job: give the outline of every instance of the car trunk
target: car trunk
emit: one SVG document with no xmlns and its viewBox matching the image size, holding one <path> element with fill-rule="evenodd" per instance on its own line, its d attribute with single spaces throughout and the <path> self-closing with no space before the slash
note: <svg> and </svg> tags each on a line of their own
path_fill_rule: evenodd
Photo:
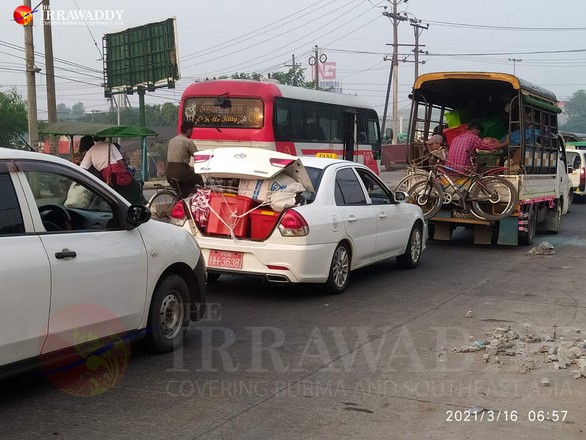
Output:
<svg viewBox="0 0 586 440">
<path fill-rule="evenodd" d="M 194 196 L 188 200 L 196 233 L 205 236 L 246 240 L 262 241 L 269 237 L 277 226 L 282 215 L 289 208 L 306 203 L 306 198 L 315 192 L 309 176 L 299 158 L 270 150 L 243 148 L 223 148 L 198 152 L 195 156 L 194 170 L 204 178 L 205 186 L 199 189 Z"/>
</svg>

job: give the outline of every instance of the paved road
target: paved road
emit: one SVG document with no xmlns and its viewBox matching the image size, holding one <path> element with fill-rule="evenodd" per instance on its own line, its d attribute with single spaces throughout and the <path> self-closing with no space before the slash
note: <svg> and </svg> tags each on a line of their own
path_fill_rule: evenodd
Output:
<svg viewBox="0 0 586 440">
<path fill-rule="evenodd" d="M 565 217 L 560 235 L 537 237 L 555 245 L 555 255 L 527 255 L 528 248 L 474 246 L 469 232 L 457 230 L 451 243 L 431 242 L 419 268 L 411 271 L 400 271 L 393 262 L 353 273 L 350 287 L 343 295 L 327 296 L 317 287 L 277 285 L 226 276 L 210 286 L 210 314 L 205 322 L 190 327 L 185 349 L 175 354 L 151 356 L 133 344 L 128 368 L 113 387 L 95 388 L 107 391 L 94 397 L 79 397 L 85 390 L 53 384 L 43 376 L 26 376 L 0 384 L 0 439 L 251 439 L 464 439 L 583 439 L 586 428 L 586 378 L 574 379 L 570 368 L 554 370 L 541 348 L 586 337 L 586 271 L 586 235 L 583 230 L 586 204 L 581 204 Z M 509 328 L 521 337 L 502 349 L 510 355 L 493 356 L 484 363 L 483 352 L 455 353 L 454 348 L 472 346 L 475 341 L 490 340 Z M 487 410 L 474 421 L 461 421 L 462 411 L 479 406 Z M 565 417 L 565 421 L 530 421 L 542 410 Z M 553 343 L 524 342 L 547 337 L 556 331 Z"/>
</svg>

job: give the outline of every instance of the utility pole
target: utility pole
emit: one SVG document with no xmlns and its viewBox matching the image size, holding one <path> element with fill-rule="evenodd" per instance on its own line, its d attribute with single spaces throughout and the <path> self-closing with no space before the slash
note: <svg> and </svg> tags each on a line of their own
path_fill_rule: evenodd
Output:
<svg viewBox="0 0 586 440">
<path fill-rule="evenodd" d="M 36 81 L 35 74 L 41 70 L 35 67 L 34 56 L 33 27 L 33 19 L 28 24 L 23 25 L 24 29 L 25 56 L 26 64 L 27 96 L 28 120 L 29 145 L 36 150 L 36 146 L 38 139 L 37 100 L 36 91 Z M 31 8 L 31 0 L 24 0 L 23 5 Z"/>
<path fill-rule="evenodd" d="M 297 73 L 297 67 L 301 66 L 301 64 L 296 64 L 295 60 L 295 56 L 296 55 L 292 54 L 292 63 L 293 64 L 289 65 L 285 63 L 285 67 L 291 67 L 292 69 L 292 78 L 291 78 L 293 87 L 294 86 L 299 86 L 296 73 Z"/>
<path fill-rule="evenodd" d="M 48 18 L 43 21 L 43 26 L 45 53 L 45 63 L 48 112 L 48 123 L 52 123 L 57 122 L 56 97 L 55 87 L 54 64 L 51 21 L 50 8 L 50 0 L 43 0 L 43 16 Z M 57 144 L 54 136 L 49 137 L 50 154 L 58 154 L 58 149 Z"/>
<path fill-rule="evenodd" d="M 420 49 L 419 41 L 419 37 L 423 30 L 427 30 L 429 28 L 429 24 L 424 25 L 426 26 L 421 25 L 421 21 L 414 18 L 410 19 L 410 24 L 414 29 L 415 43 L 414 54 L 415 80 L 419 76 L 418 72 L 419 60 L 419 53 L 424 53 Z M 424 60 L 421 64 L 425 64 Z"/>
<path fill-rule="evenodd" d="M 313 49 L 313 55 L 309 58 L 308 63 L 313 69 L 315 82 L 314 87 L 315 91 L 319 89 L 319 63 L 325 63 L 327 60 L 327 56 L 323 52 L 320 56 L 319 48 L 316 44 Z"/>
<path fill-rule="evenodd" d="M 314 55 L 313 55 L 315 60 L 314 67 L 314 76 L 315 80 L 314 89 L 317 90 L 319 89 L 319 67 L 318 62 L 319 50 L 317 45 L 315 45 L 314 48 Z"/>
<path fill-rule="evenodd" d="M 398 66 L 398 28 L 399 22 L 408 20 L 407 19 L 406 15 L 400 15 L 397 11 L 398 4 L 407 2 L 407 0 L 389 0 L 393 8 L 392 12 L 387 12 L 385 5 L 383 15 L 384 15 L 392 19 L 393 27 L 393 50 L 389 80 L 383 115 L 382 128 L 383 134 L 385 130 L 390 87 L 392 81 L 393 93 L 393 105 L 392 128 L 393 134 L 392 143 L 396 143 L 397 138 L 398 118 Z"/>
<path fill-rule="evenodd" d="M 522 61 L 522 59 L 510 58 L 508 60 L 513 62 L 514 75 L 516 75 L 516 63 Z"/>
</svg>

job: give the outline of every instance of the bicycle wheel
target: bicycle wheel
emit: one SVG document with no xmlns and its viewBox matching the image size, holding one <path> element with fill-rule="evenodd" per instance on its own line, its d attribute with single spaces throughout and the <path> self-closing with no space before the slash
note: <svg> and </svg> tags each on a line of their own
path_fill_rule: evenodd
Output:
<svg viewBox="0 0 586 440">
<path fill-rule="evenodd" d="M 416 171 L 413 173 L 409 174 L 402 178 L 396 186 L 393 192 L 402 191 L 408 194 L 410 189 L 414 187 L 418 183 L 427 180 L 428 173 L 421 171 Z"/>
<path fill-rule="evenodd" d="M 414 185 L 409 192 L 409 202 L 418 205 L 422 210 L 426 220 L 431 218 L 437 214 L 442 207 L 443 193 L 443 188 L 437 181 L 433 180 L 419 182 Z"/>
<path fill-rule="evenodd" d="M 501 177 L 493 176 L 485 176 L 474 182 L 470 190 L 471 210 L 478 216 L 490 221 L 497 221 L 512 214 L 518 202 L 518 195 L 515 186 L 509 181 Z"/>
<path fill-rule="evenodd" d="M 171 211 L 179 200 L 179 199 L 176 193 L 170 190 L 163 190 L 156 193 L 148 202 L 147 207 L 151 210 L 151 214 L 153 218 L 160 219 L 169 219 Z"/>
</svg>

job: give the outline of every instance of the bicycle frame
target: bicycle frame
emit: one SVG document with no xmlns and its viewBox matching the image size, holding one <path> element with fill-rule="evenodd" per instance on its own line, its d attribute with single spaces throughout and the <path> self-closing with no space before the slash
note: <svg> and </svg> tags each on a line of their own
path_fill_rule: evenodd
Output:
<svg viewBox="0 0 586 440">
<path fill-rule="evenodd" d="M 447 165 L 440 163 L 431 165 L 426 182 L 433 179 L 442 187 L 442 204 L 448 204 L 454 202 L 452 194 L 446 192 L 447 188 L 452 188 L 458 197 L 458 207 L 463 210 L 467 209 L 469 202 L 474 201 L 469 196 L 472 185 L 478 185 L 485 190 L 487 190 L 486 186 L 482 183 L 482 178 L 488 176 L 496 174 L 505 167 L 500 167 L 489 170 L 483 173 L 479 173 L 472 170 L 461 171 Z M 462 183 L 457 183 L 449 174 L 458 174 L 458 179 L 464 179 Z M 429 184 L 426 190 L 430 193 L 424 194 L 429 197 L 432 189 Z M 471 214 L 480 219 L 484 219 L 477 215 L 470 209 Z M 444 179 L 447 183 L 447 185 L 444 184 Z M 473 158 L 471 161 L 474 164 Z"/>
</svg>

